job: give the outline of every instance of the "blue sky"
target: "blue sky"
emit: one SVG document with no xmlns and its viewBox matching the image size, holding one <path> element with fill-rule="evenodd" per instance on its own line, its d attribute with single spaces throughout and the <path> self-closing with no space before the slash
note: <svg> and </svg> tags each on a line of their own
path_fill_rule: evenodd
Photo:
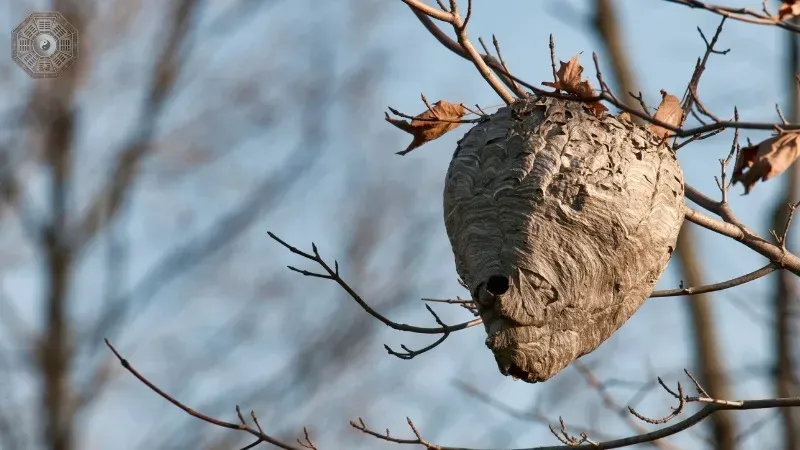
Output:
<svg viewBox="0 0 800 450">
<path fill-rule="evenodd" d="M 249 21 L 241 30 L 213 34 L 201 25 L 180 95 L 171 102 L 162 125 L 164 134 L 231 96 L 238 80 L 253 80 L 260 97 L 285 101 L 293 87 L 292 70 L 309 77 L 324 64 L 335 74 L 332 91 L 352 89 L 347 80 L 357 64 L 372 60 L 381 79 L 361 105 L 334 100 L 326 125 L 326 146 L 307 180 L 218 257 L 214 267 L 196 269 L 195 278 L 221 276 L 219 266 L 235 274 L 241 291 L 215 290 L 213 283 L 177 282 L 156 295 L 153 308 L 131 324 L 119 346 L 143 372 L 164 375 L 170 371 L 165 342 L 176 340 L 190 347 L 201 346 L 201 338 L 225 325 L 225 320 L 265 294 L 258 286 L 264 277 L 292 285 L 289 300 L 307 315 L 321 314 L 328 308 L 357 308 L 324 281 L 306 280 L 280 267 L 301 262 L 269 241 L 264 232 L 269 228 L 294 245 L 308 246 L 313 239 L 331 259 L 343 250 L 350 217 L 350 190 L 386 188 L 390 196 L 406 197 L 398 229 L 430 223 L 426 252 L 408 280 L 410 306 L 393 312 L 392 318 L 405 323 L 433 324 L 417 298 L 465 295 L 458 284 L 441 217 L 441 194 L 445 172 L 457 139 L 467 130 L 466 125 L 402 158 L 393 154 L 407 145 L 408 137 L 382 121 L 386 105 L 413 114 L 423 109 L 419 96 L 491 107 L 502 103 L 471 65 L 438 45 L 400 1 L 352 1 L 340 8 L 329 3 L 283 2 Z M 378 429 L 391 428 L 396 435 L 406 434 L 405 416 L 414 418 L 426 437 L 443 444 L 485 447 L 545 445 L 556 443 L 545 427 L 516 420 L 457 391 L 453 381 L 466 381 L 512 407 L 529 408 L 538 398 L 552 424 L 563 414 L 568 424 L 596 423 L 612 436 L 627 436 L 631 431 L 612 415 L 597 415 L 598 398 L 572 367 L 545 384 L 527 385 L 501 376 L 484 344 L 484 331 L 478 327 L 455 334 L 436 350 L 407 362 L 386 355 L 381 344 L 423 346 L 430 339 L 384 329 L 364 351 L 371 363 L 299 407 L 281 412 L 265 398 L 250 406 L 284 430 L 310 424 L 323 448 L 340 448 L 347 421 L 359 414 Z M 188 144 L 176 138 L 173 151 L 148 170 L 132 202 L 125 231 L 131 256 L 123 285 L 132 285 L 164 252 L 165 247 L 204 229 L 262 177 L 276 171 L 301 146 L 302 118 L 292 115 L 262 118 L 224 110 L 209 127 L 193 129 Z M 133 118 L 159 25 L 158 2 L 148 2 L 134 33 L 115 35 L 111 42 L 86 40 L 88 46 L 113 48 L 93 61 L 82 94 L 81 169 L 91 174 L 108 164 L 112 155 L 101 150 L 123 140 Z M 558 58 L 565 60 L 579 52 L 590 73 L 591 52 L 602 50 L 587 22 L 589 1 L 476 0 L 469 32 L 472 39 L 497 37 L 513 72 L 528 82 L 550 80 L 548 34 L 555 35 Z M 657 0 L 620 0 L 623 36 L 641 88 L 650 105 L 658 104 L 660 88 L 680 96 L 703 48 L 696 26 L 710 35 L 719 22 L 718 16 Z M 727 56 L 713 56 L 699 89 L 705 104 L 720 116 L 729 116 L 737 104 L 743 120 L 776 121 L 774 103 L 786 103 L 782 55 L 785 36 L 772 28 L 728 21 L 718 46 L 732 49 Z M 598 377 L 647 382 L 659 375 L 673 382 L 692 364 L 684 298 L 650 299 L 628 323 L 585 361 L 603 363 L 596 369 Z M 181 413 L 148 398 L 143 387 L 122 375 L 121 382 L 87 417 L 86 448 L 136 448 L 144 439 L 139 433 L 166 417 L 175 420 Z M 764 279 L 713 297 L 725 365 L 735 371 L 767 369 L 771 345 L 766 327 L 734 305 L 742 301 L 767 314 L 769 281 Z M 194 399 L 206 398 L 228 386 L 232 380 L 256 379 L 280 372 L 292 349 L 276 331 L 290 309 L 278 308 L 257 317 L 262 344 L 237 351 L 226 368 L 201 377 L 188 388 Z M 701 230 L 698 243 L 709 283 L 741 275 L 764 264 L 763 259 L 743 246 Z M 727 155 L 731 135 L 726 133 L 683 149 L 678 155 L 688 183 L 715 197 L 718 159 Z M 39 282 L 35 257 L 22 250 L 5 269 L 4 288 L 13 293 L 18 309 L 35 328 L 39 314 Z M 743 197 L 737 185 L 729 201 L 743 222 L 766 234 L 766 221 L 783 179 L 776 178 Z M 0 73 L 10 98 L 4 106 L 21 100 L 34 83 L 10 65 Z M 96 249 L 80 273 L 75 295 L 96 291 L 95 278 L 102 265 L 102 251 Z M 20 8 L 16 2 L 1 2 L 0 26 L 10 31 L 28 10 L 47 9 L 46 4 Z M 756 377 L 741 376 L 733 389 L 737 397 L 770 396 L 770 388 Z M 190 176 L 179 176 L 181 163 L 199 144 L 205 144 L 199 159 L 212 161 Z M 668 410 L 670 398 L 655 390 L 639 409 L 655 417 Z M 382 255 L 401 254 L 404 235 L 398 231 L 385 236 Z M 345 442 L 355 448 L 391 448 L 356 434 Z M 449 324 L 470 317 L 455 308 L 436 308 Z M 659 282 L 659 288 L 675 288 L 680 281 L 672 265 Z M 78 203 L 96 188 L 99 179 L 89 176 L 77 193 Z M 369 263 L 380 279 L 393 277 L 382 257 Z M 94 302 L 77 305 L 76 317 L 90 317 Z M 621 386 L 612 390 L 623 405 L 633 393 Z M 386 294 L 364 280 L 366 298 Z M 727 5 L 760 8 L 760 1 L 728 1 Z M 275 120 L 278 126 L 262 132 L 258 119 Z M 374 26 L 359 26 L 359 17 L 376 17 Z M 689 448 L 696 434 L 673 440 Z M 321 49 L 331 52 L 330 61 L 317 61 Z M 9 243 L 20 238 L 10 230 L 2 235 Z M 181 225 L 180 214 L 192 216 L 187 229 Z M 758 141 L 765 133 L 746 132 L 744 136 Z M 208 18 L 223 5 L 212 2 Z M 749 424 L 757 415 L 736 417 Z M 385 214 L 379 203 L 373 213 Z"/>
</svg>

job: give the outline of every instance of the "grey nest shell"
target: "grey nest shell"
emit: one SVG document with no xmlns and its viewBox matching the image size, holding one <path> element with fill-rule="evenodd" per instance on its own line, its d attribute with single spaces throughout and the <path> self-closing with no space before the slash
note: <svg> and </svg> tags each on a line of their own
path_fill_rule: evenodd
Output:
<svg viewBox="0 0 800 450">
<path fill-rule="evenodd" d="M 444 219 L 459 276 L 469 288 L 488 333 L 486 344 L 493 352 L 501 373 L 532 382 L 546 381 L 576 359 L 594 350 L 626 322 L 647 299 L 671 257 L 684 217 L 683 174 L 671 148 L 641 126 L 611 116 L 595 117 L 583 103 L 549 98 L 528 97 L 503 108 L 469 130 L 459 142 L 447 172 L 444 193 Z"/>
</svg>

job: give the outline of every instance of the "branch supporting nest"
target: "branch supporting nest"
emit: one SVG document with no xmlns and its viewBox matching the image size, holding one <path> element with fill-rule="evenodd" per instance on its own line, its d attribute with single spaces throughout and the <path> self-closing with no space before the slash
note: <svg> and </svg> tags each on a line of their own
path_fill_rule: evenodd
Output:
<svg viewBox="0 0 800 450">
<path fill-rule="evenodd" d="M 481 75 L 503 100 L 506 104 L 510 104 L 516 101 L 514 97 L 503 85 L 486 63 L 481 55 L 473 45 L 469 39 L 467 33 L 467 26 L 472 14 L 472 0 L 468 0 L 467 14 L 465 18 L 461 17 L 456 0 L 450 0 L 450 7 L 449 11 L 443 9 L 437 9 L 418 0 L 401 0 L 416 11 L 427 16 L 450 24 L 456 34 L 459 44 Z M 504 67 L 503 72 L 507 72 Z"/>
</svg>

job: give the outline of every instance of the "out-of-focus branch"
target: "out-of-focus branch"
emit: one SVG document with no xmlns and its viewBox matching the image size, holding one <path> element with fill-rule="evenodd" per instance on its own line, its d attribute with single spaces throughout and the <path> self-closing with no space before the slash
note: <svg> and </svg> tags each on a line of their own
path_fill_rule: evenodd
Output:
<svg viewBox="0 0 800 450">
<path fill-rule="evenodd" d="M 74 252 L 69 241 L 68 226 L 68 213 L 72 192 L 72 158 L 77 125 L 76 112 L 72 105 L 79 82 L 80 61 L 61 76 L 54 84 L 37 86 L 31 99 L 30 109 L 39 119 L 30 139 L 35 142 L 33 134 L 41 134 L 41 154 L 50 174 L 48 194 L 49 200 L 47 220 L 36 232 L 40 234 L 38 242 L 44 264 L 44 275 L 47 281 L 44 290 L 44 317 L 43 330 L 38 339 L 35 359 L 41 379 L 41 407 L 43 412 L 44 444 L 49 450 L 70 450 L 74 448 L 74 418 L 70 413 L 71 405 L 70 374 L 72 366 L 73 343 L 68 314 L 68 297 L 70 292 L 74 257 Z M 62 12 L 79 32 L 83 31 L 87 19 L 83 12 L 64 3 L 55 5 L 66 7 Z"/>
<path fill-rule="evenodd" d="M 705 294 L 701 294 L 686 300 L 691 325 L 690 329 L 694 337 L 693 344 L 691 348 L 695 355 L 695 364 L 699 367 L 700 377 L 702 381 L 714 395 L 728 397 L 729 385 L 728 376 L 720 358 L 719 344 L 716 335 L 716 324 L 710 302 L 710 298 Z M 676 246 L 676 256 L 681 272 L 681 277 L 692 286 L 702 284 L 704 278 L 698 256 L 695 251 L 697 245 L 691 228 L 685 224 L 679 236 Z M 735 448 L 735 425 L 730 414 L 716 414 L 713 419 L 712 424 L 714 437 L 713 442 L 714 448 L 721 450 L 727 450 Z"/>
<path fill-rule="evenodd" d="M 196 0 L 182 1 L 175 13 L 175 23 L 166 50 L 158 62 L 153 84 L 138 132 L 140 140 L 124 151 L 117 165 L 111 187 L 102 191 L 90 207 L 89 218 L 79 221 L 79 229 L 73 230 L 69 211 L 73 186 L 72 171 L 76 125 L 74 98 L 82 74 L 81 59 L 53 83 L 38 86 L 31 101 L 30 109 L 44 130 L 35 130 L 43 137 L 42 144 L 44 159 L 51 172 L 49 222 L 42 227 L 39 243 L 44 255 L 48 283 L 45 294 L 46 314 L 45 330 L 38 343 L 37 361 L 43 381 L 42 406 L 45 418 L 44 423 L 46 445 L 53 450 L 70 450 L 73 446 L 75 410 L 83 400 L 71 394 L 70 377 L 74 354 L 74 335 L 69 325 L 68 310 L 73 264 L 85 243 L 99 231 L 115 212 L 134 177 L 138 161 L 146 142 L 152 134 L 157 112 L 177 74 L 178 58 L 176 47 L 180 47 L 192 17 L 191 10 Z M 68 1 L 54 5 L 82 33 L 92 7 L 80 8 Z M 106 199 L 112 199 L 109 208 Z"/>
<path fill-rule="evenodd" d="M 780 396 L 797 395 L 800 390 L 796 376 L 796 347 L 795 343 L 797 332 L 797 296 L 794 277 L 782 271 L 774 280 L 773 294 L 774 328 L 774 383 L 776 394 Z M 787 204 L 794 205 L 797 201 L 798 178 L 800 174 L 797 164 L 787 170 L 782 193 L 773 207 L 771 229 L 786 236 L 791 224 L 790 219 L 795 210 L 786 207 Z M 786 33 L 787 44 L 786 51 L 786 65 L 784 75 L 790 106 L 790 120 L 800 120 L 800 111 L 798 83 L 796 77 L 800 70 L 800 35 L 793 33 Z M 783 448 L 790 450 L 797 449 L 800 444 L 800 416 L 794 409 L 783 408 L 779 412 L 782 426 Z M 798 22 L 795 17 L 791 23 L 796 26 Z"/>
<path fill-rule="evenodd" d="M 50 282 L 46 291 L 47 316 L 44 334 L 40 340 L 37 359 L 43 379 L 42 405 L 45 416 L 45 440 L 50 450 L 71 450 L 74 446 L 74 422 L 77 411 L 100 392 L 100 388 L 108 379 L 108 372 L 103 364 L 93 373 L 92 380 L 98 383 L 93 389 L 75 393 L 70 386 L 70 375 L 74 362 L 76 341 L 74 331 L 70 329 L 68 312 L 73 266 L 85 244 L 101 230 L 113 217 L 133 181 L 140 158 L 155 126 L 156 115 L 176 77 L 179 60 L 177 49 L 183 41 L 192 18 L 192 10 L 197 0 L 183 0 L 176 8 L 172 30 L 167 48 L 158 62 L 152 87 L 139 129 L 138 141 L 125 149 L 119 160 L 109 187 L 101 191 L 93 202 L 87 217 L 79 222 L 79 228 L 75 231 L 68 212 L 71 202 L 73 153 L 73 144 L 76 126 L 74 98 L 80 72 L 80 62 L 62 75 L 52 87 L 57 91 L 44 94 L 41 90 L 34 96 L 33 108 L 40 123 L 48 124 L 43 145 L 46 163 L 51 167 L 52 176 L 50 197 L 51 201 L 50 221 L 42 231 L 41 245 L 46 261 L 46 279 Z M 88 20 L 87 11 L 69 8 L 62 10 L 80 33 Z"/>
<path fill-rule="evenodd" d="M 182 275 L 202 264 L 245 233 L 249 226 L 270 208 L 275 207 L 288 191 L 300 181 L 314 168 L 324 147 L 326 136 L 323 130 L 325 122 L 324 117 L 328 109 L 318 106 L 326 104 L 326 91 L 320 87 L 328 81 L 329 67 L 325 67 L 326 57 L 314 58 L 316 73 L 311 82 L 311 87 L 301 109 L 303 128 L 302 139 L 281 168 L 274 175 L 266 176 L 254 187 L 231 210 L 220 215 L 210 227 L 187 241 L 176 246 L 151 265 L 148 271 L 127 292 L 117 292 L 106 302 L 105 306 L 84 336 L 88 352 L 96 354 L 104 336 L 113 337 L 118 335 L 122 324 L 131 318 L 133 313 L 142 314 L 151 306 L 158 293 Z M 100 361 L 90 380 L 103 379 L 108 370 Z M 83 387 L 83 398 L 97 394 L 93 384 L 89 383 Z"/>
<path fill-rule="evenodd" d="M 33 245 L 41 245 L 41 236 L 42 238 L 41 224 L 37 218 L 30 203 L 26 198 L 22 189 L 23 182 L 20 178 L 19 169 L 20 162 L 12 153 L 11 149 L 4 146 L 0 148 L 0 212 L 6 208 L 16 216 L 26 237 Z"/>
<path fill-rule="evenodd" d="M 186 38 L 194 17 L 198 14 L 197 8 L 198 0 L 179 0 L 174 6 L 169 32 L 163 41 L 165 46 L 157 60 L 150 82 L 150 87 L 140 114 L 139 121 L 117 159 L 106 186 L 99 190 L 84 216 L 78 223 L 78 227 L 74 232 L 76 249 L 80 250 L 115 218 L 130 193 L 130 189 L 139 171 L 143 159 L 148 152 L 157 122 L 181 72 L 183 61 L 181 52 L 186 50 L 190 42 Z"/>
<path fill-rule="evenodd" d="M 474 398 L 482 403 L 507 415 L 516 419 L 549 426 L 550 420 L 539 406 L 529 409 L 515 408 L 496 399 L 491 395 L 466 382 L 460 381 L 456 381 L 456 387 L 465 394 Z M 609 440 L 611 437 L 601 430 L 581 426 L 580 428 L 585 430 L 596 438 Z"/>
<path fill-rule="evenodd" d="M 617 10 L 611 0 L 595 0 L 593 22 L 596 33 L 600 37 L 600 41 L 603 45 L 612 67 L 612 78 L 614 78 L 617 89 L 622 92 L 629 93 L 636 92 L 637 84 L 634 79 L 632 69 L 629 61 L 628 54 L 625 50 Z M 630 108 L 634 108 L 643 106 L 632 95 L 623 96 L 625 104 Z M 650 113 L 646 109 L 642 109 L 646 113 Z M 637 118 L 640 124 L 642 119 Z"/>
</svg>

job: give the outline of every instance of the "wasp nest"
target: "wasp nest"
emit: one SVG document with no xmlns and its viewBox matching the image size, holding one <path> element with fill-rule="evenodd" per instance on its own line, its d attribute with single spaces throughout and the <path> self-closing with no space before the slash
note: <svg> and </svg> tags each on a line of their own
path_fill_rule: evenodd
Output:
<svg viewBox="0 0 800 450">
<path fill-rule="evenodd" d="M 530 97 L 503 108 L 471 129 L 460 141 L 448 169 L 444 193 L 444 216 L 459 275 L 471 291 L 488 333 L 486 344 L 493 352 L 501 373 L 530 382 L 546 381 L 576 359 L 592 351 L 613 334 L 648 298 L 670 258 L 684 217 L 683 174 L 671 149 L 642 127 L 610 116 L 597 118 L 581 103 L 548 98 Z"/>
</svg>

